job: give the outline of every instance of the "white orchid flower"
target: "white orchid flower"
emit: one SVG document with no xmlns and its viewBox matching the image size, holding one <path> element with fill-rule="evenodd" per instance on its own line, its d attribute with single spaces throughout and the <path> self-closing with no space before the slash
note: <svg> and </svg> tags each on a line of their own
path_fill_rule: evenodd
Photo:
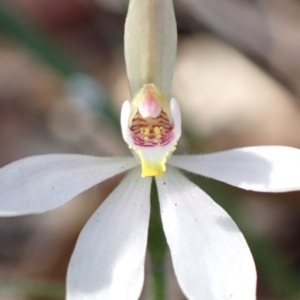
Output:
<svg viewBox="0 0 300 300">
<path fill-rule="evenodd" d="M 180 286 L 188 299 L 221 299 L 254 300 L 256 291 L 256 271 L 252 256 L 243 235 L 229 215 L 202 190 L 182 175 L 178 168 L 218 180 L 243 189 L 264 192 L 282 192 L 300 189 L 300 151 L 289 147 L 275 146 L 248 147 L 211 154 L 187 156 L 171 156 L 181 133 L 181 120 L 179 106 L 175 99 L 170 99 L 170 92 L 176 48 L 176 29 L 172 0 L 131 0 L 126 24 L 125 39 L 125 53 L 133 100 L 124 102 L 121 115 L 121 126 L 124 139 L 131 149 L 135 157 L 124 158 L 112 157 L 96 157 L 81 155 L 63 154 L 34 156 L 11 163 L 0 170 L 0 214 L 5 217 L 46 212 L 64 204 L 80 193 L 101 182 L 125 171 L 132 170 L 94 213 L 81 232 L 69 265 L 67 277 L 67 299 L 74 300 L 138 299 L 142 289 L 144 278 L 144 266 L 150 209 L 150 187 L 153 176 L 157 184 L 163 227 L 170 249 L 175 272 Z"/>
</svg>

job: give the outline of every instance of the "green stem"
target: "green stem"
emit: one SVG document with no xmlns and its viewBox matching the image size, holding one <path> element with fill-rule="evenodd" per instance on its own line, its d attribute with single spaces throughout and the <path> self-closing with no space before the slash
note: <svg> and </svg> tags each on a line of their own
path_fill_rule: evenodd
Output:
<svg viewBox="0 0 300 300">
<path fill-rule="evenodd" d="M 156 186 L 154 180 L 152 184 L 151 195 L 151 209 L 149 230 L 148 241 L 148 252 L 149 252 L 152 270 L 152 300 L 165 300 L 165 260 L 167 245 L 165 237 L 163 230 L 162 223 L 160 215 L 160 211 Z"/>
</svg>

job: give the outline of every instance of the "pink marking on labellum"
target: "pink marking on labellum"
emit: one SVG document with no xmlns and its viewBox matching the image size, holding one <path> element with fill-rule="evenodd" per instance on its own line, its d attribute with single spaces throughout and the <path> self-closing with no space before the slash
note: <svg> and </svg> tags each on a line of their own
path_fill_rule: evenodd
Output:
<svg viewBox="0 0 300 300">
<path fill-rule="evenodd" d="M 165 112 L 161 111 L 157 117 L 153 118 L 149 117 L 145 119 L 141 116 L 140 112 L 137 112 L 132 121 L 132 124 L 129 129 L 130 129 L 131 136 L 135 145 L 147 147 L 151 147 L 159 145 L 164 146 L 170 143 L 174 136 L 174 127 L 169 121 L 167 116 Z"/>
</svg>

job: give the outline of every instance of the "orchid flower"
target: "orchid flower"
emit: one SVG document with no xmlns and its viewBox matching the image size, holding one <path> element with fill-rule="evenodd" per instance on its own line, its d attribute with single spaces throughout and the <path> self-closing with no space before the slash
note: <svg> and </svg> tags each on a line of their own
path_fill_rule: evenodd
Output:
<svg viewBox="0 0 300 300">
<path fill-rule="evenodd" d="M 250 147 L 203 155 L 172 156 L 181 133 L 181 118 L 179 105 L 170 95 L 177 40 L 175 18 L 172 0 L 130 0 L 125 29 L 125 55 L 129 80 L 133 99 L 124 103 L 121 114 L 121 126 L 124 139 L 135 157 L 97 157 L 82 155 L 64 154 L 33 156 L 12 163 L 0 169 L 0 214 L 5 217 L 41 213 L 57 208 L 89 188 L 120 173 L 130 170 L 126 177 L 93 214 L 81 232 L 69 265 L 67 277 L 67 299 L 72 300 L 138 299 L 142 289 L 144 278 L 144 267 L 150 210 L 150 187 L 153 177 L 157 186 L 163 227 L 170 250 L 174 268 L 180 287 L 188 299 L 221 299 L 254 300 L 256 291 L 256 271 L 251 253 L 242 234 L 230 216 L 204 192 L 181 173 L 178 168 L 218 180 L 243 189 L 264 192 L 280 192 L 300 190 L 300 151 L 294 148 L 279 146 Z"/>
</svg>

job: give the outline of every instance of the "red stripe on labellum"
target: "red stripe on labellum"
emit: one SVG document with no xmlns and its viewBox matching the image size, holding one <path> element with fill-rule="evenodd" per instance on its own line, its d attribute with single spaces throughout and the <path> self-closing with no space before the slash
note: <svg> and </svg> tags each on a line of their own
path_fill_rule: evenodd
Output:
<svg viewBox="0 0 300 300">
<path fill-rule="evenodd" d="M 153 147 L 159 145 L 164 146 L 170 143 L 174 136 L 174 130 L 173 132 L 174 126 L 169 121 L 168 117 L 165 112 L 161 111 L 159 115 L 155 118 L 148 117 L 144 119 L 138 111 L 132 120 L 132 123 L 129 129 L 130 129 L 131 136 L 135 145 L 149 147 Z"/>
</svg>

